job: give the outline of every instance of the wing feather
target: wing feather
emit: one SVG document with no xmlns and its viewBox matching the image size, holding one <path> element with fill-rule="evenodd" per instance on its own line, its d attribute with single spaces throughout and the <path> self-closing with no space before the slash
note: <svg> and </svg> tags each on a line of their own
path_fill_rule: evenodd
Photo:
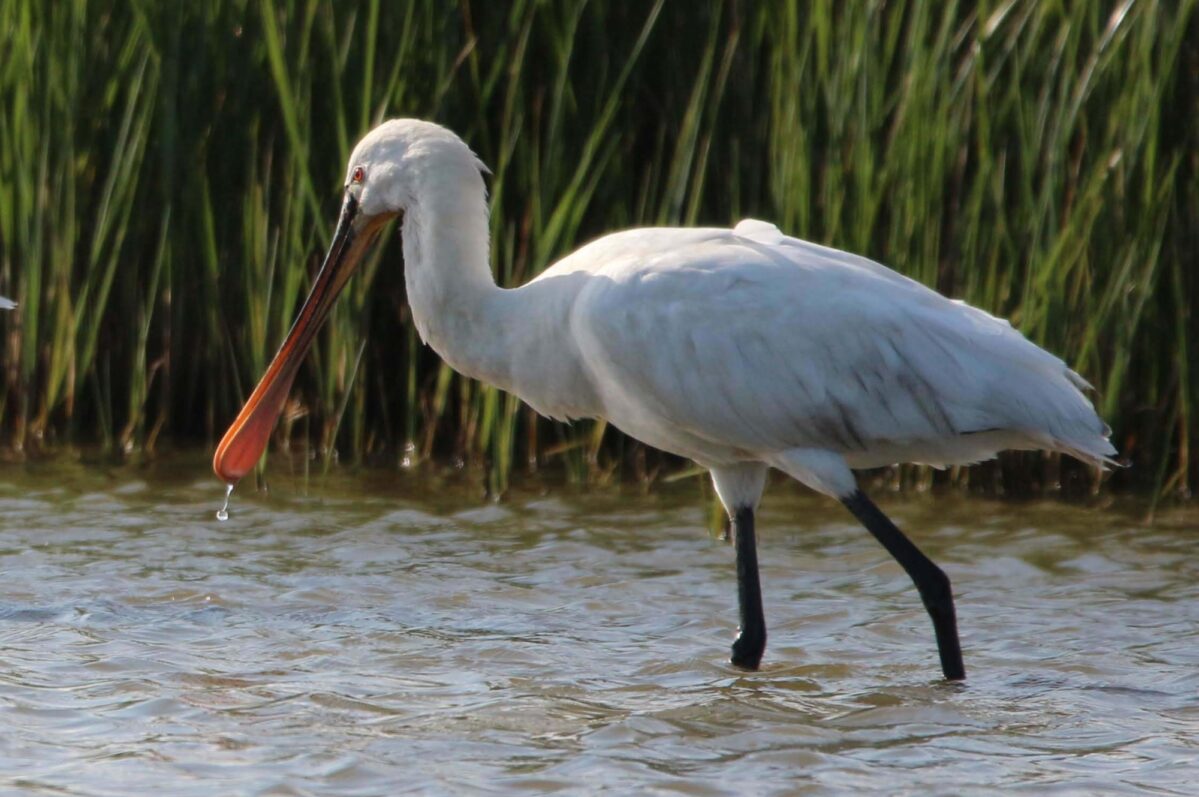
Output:
<svg viewBox="0 0 1199 797">
<path fill-rule="evenodd" d="M 1097 417 L 1077 386 L 1081 380 L 1058 359 L 1029 342 L 1006 322 L 937 293 L 872 261 L 784 236 L 769 224 L 744 222 L 733 231 L 713 230 L 652 246 L 648 240 L 626 250 L 596 271 L 576 303 L 571 321 L 585 361 L 610 421 L 655 445 L 695 456 L 695 440 L 736 452 L 761 453 L 799 447 L 827 449 L 848 455 L 911 450 L 985 431 L 1008 430 L 1028 436 L 1030 443 L 1064 441 L 1098 457 L 1110 452 Z"/>
</svg>

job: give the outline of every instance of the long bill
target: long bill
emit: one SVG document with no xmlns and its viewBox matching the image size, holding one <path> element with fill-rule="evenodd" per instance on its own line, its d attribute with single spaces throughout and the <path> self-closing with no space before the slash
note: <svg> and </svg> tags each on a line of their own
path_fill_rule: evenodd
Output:
<svg viewBox="0 0 1199 797">
<path fill-rule="evenodd" d="M 285 402 L 299 367 L 340 292 L 383 226 L 372 219 L 365 225 L 354 224 L 358 209 L 358 200 L 347 192 L 333 240 L 312 288 L 289 332 L 257 386 L 217 447 L 213 462 L 214 473 L 230 487 L 252 470 L 265 449 L 272 431 Z"/>
</svg>

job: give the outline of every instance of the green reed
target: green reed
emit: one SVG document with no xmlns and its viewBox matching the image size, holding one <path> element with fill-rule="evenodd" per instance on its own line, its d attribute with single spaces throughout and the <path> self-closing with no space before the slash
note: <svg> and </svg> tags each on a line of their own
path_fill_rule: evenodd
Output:
<svg viewBox="0 0 1199 797">
<path fill-rule="evenodd" d="M 0 292 L 20 300 L 20 312 L 0 317 L 4 341 L 0 410 L 6 442 L 31 453 L 64 441 L 136 451 L 218 437 L 264 368 L 312 282 L 336 215 L 347 155 L 359 136 L 383 118 L 400 115 L 432 118 L 460 132 L 491 167 L 492 260 L 501 285 L 523 283 L 576 245 L 605 231 L 635 224 L 728 224 L 748 215 L 775 220 L 789 233 L 857 251 L 1004 316 L 1091 379 L 1118 446 L 1136 467 L 1116 477 L 1163 494 L 1194 488 L 1196 373 L 1188 364 L 1197 330 L 1194 258 L 1199 181 L 1193 120 L 1199 93 L 1196 0 L 933 3 L 856 0 L 840 4 L 517 1 L 508 4 L 307 0 L 217 0 L 201 3 L 0 0 L 6 59 L 0 65 Z M 550 465 L 579 480 L 686 472 L 600 423 L 550 424 L 500 392 L 456 376 L 422 345 L 406 319 L 398 237 L 394 232 L 350 285 L 302 372 L 278 433 L 278 444 L 307 446 L 324 458 L 416 464 L 457 459 L 488 463 L 488 489 L 502 492 L 512 471 Z M 955 477 L 969 483 L 1040 484 L 1088 476 L 1051 458 L 1023 456 Z M 900 484 L 928 484 L 927 472 L 896 472 Z"/>
</svg>

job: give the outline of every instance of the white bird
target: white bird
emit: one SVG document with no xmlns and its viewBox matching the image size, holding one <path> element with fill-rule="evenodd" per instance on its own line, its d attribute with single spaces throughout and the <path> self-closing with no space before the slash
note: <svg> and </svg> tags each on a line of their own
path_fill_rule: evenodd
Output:
<svg viewBox="0 0 1199 797">
<path fill-rule="evenodd" d="M 1005 448 L 1061 451 L 1097 465 L 1114 464 L 1110 432 L 1081 391 L 1088 384 L 1059 359 L 1030 342 L 1003 320 L 943 296 L 866 258 L 786 236 L 770 223 L 746 219 L 733 228 L 646 228 L 614 233 L 589 243 L 517 289 L 497 288 L 489 266 L 489 224 L 483 164 L 453 132 L 427 121 L 387 121 L 361 139 L 349 161 L 340 221 L 312 291 L 269 369 L 216 450 L 213 470 L 231 488 L 260 458 L 302 358 L 343 285 L 389 219 L 401 216 L 406 286 L 413 319 L 421 338 L 458 372 L 500 386 L 551 418 L 601 418 L 645 443 L 692 459 L 709 470 L 734 531 L 741 622 L 730 660 L 740 668 L 757 669 L 766 643 L 753 520 L 770 467 L 842 502 L 902 565 L 914 581 L 934 626 L 945 677 L 964 678 L 950 581 L 858 488 L 852 470 L 910 461 L 942 466 L 986 460 Z"/>
<path fill-rule="evenodd" d="M 5 297 L 0 296 L 0 310 L 8 310 L 17 308 L 17 303 Z"/>
</svg>

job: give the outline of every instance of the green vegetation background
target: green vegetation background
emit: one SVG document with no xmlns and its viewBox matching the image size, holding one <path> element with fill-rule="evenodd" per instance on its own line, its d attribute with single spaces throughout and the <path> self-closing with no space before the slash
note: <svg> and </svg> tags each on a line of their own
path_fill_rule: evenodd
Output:
<svg viewBox="0 0 1199 797">
<path fill-rule="evenodd" d="M 0 440 L 24 453 L 96 443 L 119 452 L 215 441 L 263 369 L 307 290 L 336 216 L 346 156 L 358 137 L 383 118 L 403 115 L 434 119 L 457 130 L 492 168 L 493 263 L 501 284 L 521 283 L 578 244 L 605 231 L 641 224 L 730 224 L 747 215 L 776 221 L 786 232 L 864 254 L 1006 318 L 1092 380 L 1120 451 L 1134 466 L 1115 480 L 1167 494 L 1196 486 L 1189 455 L 1196 450 L 1199 210 L 1199 26 L 1194 1 L 800 2 L 517 2 L 210 0 L 203 2 L 0 0 L 0 292 L 20 300 L 20 311 L 1 317 Z M 647 475 L 678 466 L 598 425 L 541 422 L 512 398 L 455 376 L 420 345 L 405 317 L 400 248 L 395 234 L 350 286 L 300 378 L 278 438 L 351 460 L 410 462 L 444 457 L 486 462 L 498 488 L 518 462 L 562 467 L 571 478 Z M 1091 481 L 1084 469 L 1038 455 L 1021 455 L 985 469 L 934 477 L 1011 488 Z"/>
</svg>

